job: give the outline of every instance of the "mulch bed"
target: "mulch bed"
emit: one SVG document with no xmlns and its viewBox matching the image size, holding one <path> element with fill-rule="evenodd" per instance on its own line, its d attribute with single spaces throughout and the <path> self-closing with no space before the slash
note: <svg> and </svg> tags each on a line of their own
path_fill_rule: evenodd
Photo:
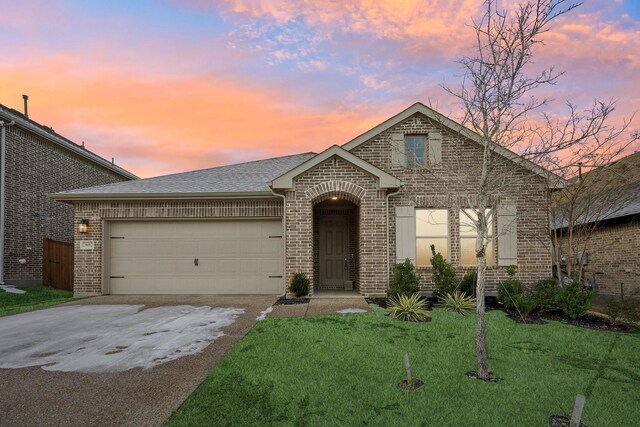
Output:
<svg viewBox="0 0 640 427">
<path fill-rule="evenodd" d="M 418 389 L 424 385 L 423 381 L 419 379 L 413 379 L 410 383 L 406 380 L 401 381 L 398 385 L 401 389 L 408 390 L 414 390 Z"/>
<path fill-rule="evenodd" d="M 568 427 L 570 424 L 570 417 L 563 416 L 557 415 L 552 415 L 550 416 L 549 417 L 549 425 L 552 427 Z M 581 422 L 579 425 L 581 427 L 587 427 L 586 425 Z"/>
<path fill-rule="evenodd" d="M 502 378 L 498 377 L 494 377 L 490 371 L 489 374 L 489 378 L 485 379 L 479 377 L 477 371 L 470 371 L 465 374 L 471 379 L 476 379 L 481 380 L 487 382 L 498 382 L 502 380 Z"/>
<path fill-rule="evenodd" d="M 545 320 L 551 320 L 558 321 L 580 327 L 597 330 L 617 332 L 634 332 L 637 328 L 626 324 L 616 323 L 610 323 L 608 319 L 596 315 L 588 314 L 577 319 L 573 319 L 565 315 L 560 310 L 538 313 L 534 313 L 524 319 L 517 311 L 508 309 L 502 307 L 502 309 L 507 315 L 511 319 L 518 323 L 527 324 L 546 324 Z"/>
<path fill-rule="evenodd" d="M 288 298 L 284 296 L 278 299 L 274 304 L 275 305 L 287 305 L 304 304 L 308 304 L 310 300 L 311 299 L 306 297 L 294 298 Z"/>
<path fill-rule="evenodd" d="M 549 320 L 555 320 L 581 327 L 597 330 L 619 332 L 635 332 L 638 328 L 624 324 L 616 323 L 611 324 L 609 320 L 598 316 L 589 314 L 577 319 L 572 319 L 564 315 L 561 312 L 556 311 L 552 312 L 541 313 L 543 318 Z"/>
</svg>

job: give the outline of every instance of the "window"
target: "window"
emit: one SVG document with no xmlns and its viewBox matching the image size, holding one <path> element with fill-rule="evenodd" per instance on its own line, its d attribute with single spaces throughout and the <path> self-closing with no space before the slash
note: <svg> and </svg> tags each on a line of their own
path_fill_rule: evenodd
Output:
<svg viewBox="0 0 640 427">
<path fill-rule="evenodd" d="M 409 168 L 418 168 L 426 166 L 426 135 L 405 135 L 404 143 L 405 145 L 405 165 Z"/>
<path fill-rule="evenodd" d="M 470 209 L 465 209 L 460 211 L 460 246 L 461 250 L 460 259 L 460 265 L 465 266 L 473 266 L 477 265 L 475 248 L 477 232 L 474 223 L 469 217 L 477 221 L 477 216 L 474 210 Z M 493 234 L 493 210 L 487 209 L 485 214 L 487 218 L 488 228 L 488 234 L 489 242 L 486 247 L 486 255 L 487 265 L 495 265 L 495 260 L 493 250 L 492 238 Z"/>
<path fill-rule="evenodd" d="M 445 258 L 448 258 L 448 211 L 445 209 L 417 209 L 415 213 L 416 223 L 416 262 L 417 266 L 429 266 L 432 255 L 430 246 L 435 245 L 436 252 L 440 252 Z"/>
</svg>

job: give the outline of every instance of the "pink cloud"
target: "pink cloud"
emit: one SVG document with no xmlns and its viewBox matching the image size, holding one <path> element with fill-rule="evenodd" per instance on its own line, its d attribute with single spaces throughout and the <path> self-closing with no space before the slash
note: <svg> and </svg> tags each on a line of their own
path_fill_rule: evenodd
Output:
<svg viewBox="0 0 640 427">
<path fill-rule="evenodd" d="M 13 107 L 19 106 L 24 87 L 29 88 L 31 117 L 79 143 L 85 139 L 88 148 L 107 158 L 122 159 L 122 165 L 143 176 L 216 166 L 241 159 L 249 160 L 258 158 L 324 149 L 333 144 L 342 143 L 383 119 L 386 109 L 355 105 L 347 111 L 332 112 L 298 103 L 294 94 L 282 87 L 261 87 L 245 80 L 210 75 L 178 78 L 160 77 L 153 78 L 144 73 L 136 73 L 89 66 L 69 57 L 48 57 L 32 62 L 28 68 L 0 66 L 0 100 Z"/>
</svg>

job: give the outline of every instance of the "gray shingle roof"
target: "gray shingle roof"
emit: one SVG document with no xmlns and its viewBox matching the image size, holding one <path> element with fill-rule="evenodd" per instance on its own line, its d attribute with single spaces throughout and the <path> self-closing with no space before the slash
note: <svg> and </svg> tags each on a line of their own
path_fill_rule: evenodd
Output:
<svg viewBox="0 0 640 427">
<path fill-rule="evenodd" d="M 270 192 L 267 183 L 316 155 L 310 152 L 299 154 L 200 170 L 98 186 L 56 193 L 53 198 L 62 199 L 73 199 L 74 195 L 84 198 L 91 195 L 101 196 L 116 195 L 133 195 L 174 194 L 179 195 L 221 193 L 243 193 Z"/>
</svg>

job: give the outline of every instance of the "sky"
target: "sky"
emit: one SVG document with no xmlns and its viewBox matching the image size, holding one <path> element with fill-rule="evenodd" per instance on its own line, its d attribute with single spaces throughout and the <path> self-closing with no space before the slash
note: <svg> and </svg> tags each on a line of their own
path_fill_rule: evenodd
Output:
<svg viewBox="0 0 640 427">
<path fill-rule="evenodd" d="M 454 87 L 461 82 L 461 70 L 456 61 L 474 50 L 470 20 L 482 12 L 482 0 L 286 0 L 162 0 L 56 0 L 0 0 L 0 38 L 3 48 L 0 57 L 0 103 L 22 111 L 22 94 L 29 95 L 29 114 L 31 118 L 95 152 L 139 176 L 148 177 L 284 155 L 324 150 L 334 144 L 343 144 L 419 100 L 456 120 L 460 111 L 454 100 L 441 88 L 442 83 Z M 545 37 L 545 45 L 534 52 L 535 65 L 552 65 L 566 73 L 546 94 L 553 99 L 549 112 L 563 115 L 566 100 L 586 109 L 596 99 L 618 101 L 613 123 L 620 124 L 640 107 L 640 0 L 584 0 L 584 5 L 555 21 Z M 631 129 L 640 129 L 640 115 L 632 121 Z M 502 0 L 508 9 L 516 0 Z M 627 151 L 640 150 L 637 143 Z"/>
</svg>

